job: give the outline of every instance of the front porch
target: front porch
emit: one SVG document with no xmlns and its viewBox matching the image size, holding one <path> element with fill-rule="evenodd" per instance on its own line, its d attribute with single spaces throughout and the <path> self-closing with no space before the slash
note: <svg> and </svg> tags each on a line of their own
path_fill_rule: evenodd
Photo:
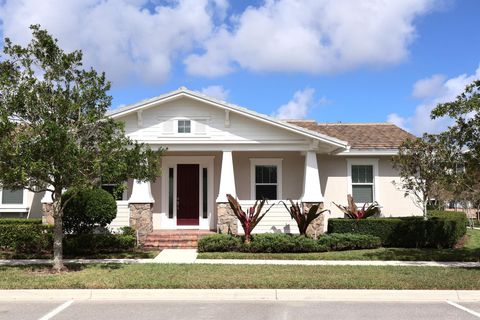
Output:
<svg viewBox="0 0 480 320">
<path fill-rule="evenodd" d="M 142 242 L 147 241 L 149 233 L 156 232 L 160 236 L 162 231 L 171 230 L 209 231 L 225 233 L 239 234 L 243 232 L 226 199 L 226 194 L 231 194 L 237 197 L 245 210 L 254 205 L 255 199 L 268 198 L 270 203 L 275 203 L 270 211 L 255 229 L 255 233 L 275 232 L 290 233 L 298 233 L 297 225 L 280 201 L 290 199 L 308 204 L 323 202 L 316 151 L 224 151 L 222 152 L 170 152 L 162 157 L 162 176 L 154 182 L 131 181 L 127 192 L 128 200 L 118 202 L 118 215 L 110 227 L 117 228 L 126 223 L 137 229 Z M 322 222 L 316 224 L 315 234 L 323 233 L 323 216 Z"/>
</svg>

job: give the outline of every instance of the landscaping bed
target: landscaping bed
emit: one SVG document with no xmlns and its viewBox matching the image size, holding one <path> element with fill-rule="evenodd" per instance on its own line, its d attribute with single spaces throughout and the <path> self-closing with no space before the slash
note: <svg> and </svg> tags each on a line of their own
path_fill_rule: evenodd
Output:
<svg viewBox="0 0 480 320">
<path fill-rule="evenodd" d="M 0 267 L 0 289 L 55 289 L 78 288 L 84 289 L 123 288 L 253 288 L 346 289 L 480 289 L 480 268 L 408 267 L 350 266 L 306 266 L 240 265 L 166 265 L 152 264 L 132 265 L 109 264 L 105 265 L 69 265 L 70 271 L 51 275 L 49 267 L 36 266 L 14 267 Z"/>
<path fill-rule="evenodd" d="M 365 250 L 355 250 L 307 253 L 256 253 L 234 252 L 207 252 L 199 253 L 198 259 L 255 259 L 308 260 L 391 260 L 414 261 L 459 261 L 480 262 L 480 230 L 476 230 L 468 229 L 465 242 L 461 248 L 447 249 L 419 248 L 381 248 Z"/>
</svg>

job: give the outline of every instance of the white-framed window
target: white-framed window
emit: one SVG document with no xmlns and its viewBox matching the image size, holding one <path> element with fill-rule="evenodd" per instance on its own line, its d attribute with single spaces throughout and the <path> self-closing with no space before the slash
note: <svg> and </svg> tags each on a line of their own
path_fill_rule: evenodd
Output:
<svg viewBox="0 0 480 320">
<path fill-rule="evenodd" d="M 352 196 L 354 200 L 357 204 L 371 203 L 378 200 L 378 159 L 347 159 L 348 183 L 348 191 Z"/>
<path fill-rule="evenodd" d="M 122 201 L 127 200 L 127 190 L 125 187 L 123 191 L 121 191 L 118 184 L 115 184 L 105 183 L 101 185 L 101 188 L 110 193 L 114 197 L 116 201 Z"/>
<path fill-rule="evenodd" d="M 24 201 L 24 190 L 22 189 L 16 190 L 2 189 L 1 191 L 0 189 L 1 195 L 1 204 L 4 205 L 23 205 Z"/>
<path fill-rule="evenodd" d="M 177 123 L 177 133 L 191 133 L 191 121 L 189 120 L 178 120 Z"/>
<path fill-rule="evenodd" d="M 257 200 L 263 199 L 276 200 L 282 199 L 282 158 L 250 158 L 251 166 L 251 198 Z"/>
</svg>

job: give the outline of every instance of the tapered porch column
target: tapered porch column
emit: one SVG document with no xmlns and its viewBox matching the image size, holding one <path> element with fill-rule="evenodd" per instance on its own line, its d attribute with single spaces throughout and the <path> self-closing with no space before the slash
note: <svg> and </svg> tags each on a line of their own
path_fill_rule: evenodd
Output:
<svg viewBox="0 0 480 320">
<path fill-rule="evenodd" d="M 143 244 L 145 241 L 147 236 L 153 229 L 153 219 L 152 212 L 153 204 L 155 201 L 152 195 L 150 182 L 139 181 L 135 179 L 133 183 L 131 198 L 128 200 L 130 212 L 130 226 L 137 230 L 138 237 L 138 241 Z"/>
<path fill-rule="evenodd" d="M 53 203 L 52 192 L 48 191 L 45 191 L 45 193 L 41 200 L 42 208 L 42 224 L 47 224 L 52 225 L 54 224 L 53 211 Z"/>
<path fill-rule="evenodd" d="M 235 216 L 228 202 L 226 195 L 229 194 L 236 198 L 236 193 L 234 172 L 232 151 L 223 151 L 220 179 L 219 192 L 216 200 L 217 206 L 217 229 L 219 233 L 230 234 L 237 234 L 238 226 L 237 218 Z"/>
<path fill-rule="evenodd" d="M 323 208 L 323 203 L 324 201 L 321 190 L 317 158 L 316 151 L 307 151 L 305 157 L 304 177 L 303 194 L 301 198 L 303 210 L 307 211 L 315 204 L 321 203 L 319 209 Z M 307 230 L 307 235 L 311 236 L 315 238 L 324 232 L 324 216 L 322 214 L 310 224 Z"/>
</svg>

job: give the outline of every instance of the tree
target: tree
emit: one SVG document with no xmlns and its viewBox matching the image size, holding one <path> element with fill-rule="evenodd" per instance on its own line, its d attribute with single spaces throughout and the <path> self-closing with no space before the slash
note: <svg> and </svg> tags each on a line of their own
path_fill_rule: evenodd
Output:
<svg viewBox="0 0 480 320">
<path fill-rule="evenodd" d="M 466 87 L 465 91 L 457 97 L 455 101 L 441 104 L 432 110 L 431 115 L 432 119 L 447 116 L 453 119 L 454 123 L 443 135 L 450 150 L 450 158 L 454 160 L 455 169 L 448 175 L 450 180 L 449 185 L 455 186 L 456 194 L 458 198 L 466 200 L 480 209 L 480 102 L 480 80 L 476 80 Z"/>
<path fill-rule="evenodd" d="M 427 201 L 433 197 L 440 181 L 440 177 L 444 171 L 443 165 L 439 158 L 439 153 L 437 148 L 438 144 L 438 136 L 425 134 L 422 138 L 408 139 L 399 147 L 399 151 L 397 155 L 393 157 L 393 167 L 399 170 L 400 182 L 395 184 L 405 191 L 405 196 L 412 196 L 416 205 L 422 209 L 425 219 L 427 215 Z"/>
<path fill-rule="evenodd" d="M 158 173 L 160 152 L 152 150 L 145 145 L 136 143 L 125 136 L 123 125 L 105 115 L 111 104 L 111 97 L 107 93 L 111 86 L 103 73 L 99 74 L 93 69 L 86 70 L 82 68 L 82 51 L 65 52 L 59 47 L 56 40 L 38 25 L 31 25 L 33 37 L 27 46 L 14 45 L 7 37 L 4 44 L 4 54 L 0 63 L 0 183 L 4 188 L 13 189 L 25 188 L 35 192 L 52 192 L 54 228 L 54 270 L 64 270 L 62 241 L 63 237 L 62 226 L 64 208 L 68 201 L 62 201 L 62 191 L 66 189 L 79 189 L 99 185 L 103 178 L 111 183 L 119 183 L 131 178 L 145 181 L 154 180 Z"/>
</svg>

